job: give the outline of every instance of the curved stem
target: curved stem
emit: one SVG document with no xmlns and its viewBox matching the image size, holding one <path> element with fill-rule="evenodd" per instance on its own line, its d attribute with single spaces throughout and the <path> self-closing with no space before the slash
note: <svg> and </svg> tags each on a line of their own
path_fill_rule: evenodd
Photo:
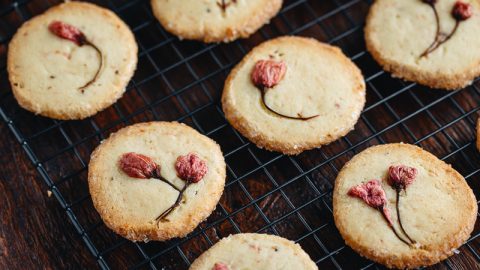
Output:
<svg viewBox="0 0 480 270">
<path fill-rule="evenodd" d="M 179 192 L 177 198 L 173 204 L 156 218 L 157 221 L 160 221 L 166 218 L 180 203 L 183 197 L 183 195 L 185 191 L 190 184 L 190 182 L 186 182 L 186 183 L 182 189 L 180 189 L 161 175 L 159 171 L 154 171 L 152 178 L 159 180 L 167 184 L 174 189 Z"/>
<path fill-rule="evenodd" d="M 87 40 L 85 40 L 84 43 L 84 45 L 92 47 L 97 53 L 99 57 L 100 61 L 99 67 L 98 68 L 93 78 L 84 85 L 80 87 L 79 86 L 79 90 L 83 93 L 84 93 L 85 89 L 95 82 L 97 79 L 103 66 L 103 55 L 99 48 L 94 44 Z"/>
<path fill-rule="evenodd" d="M 152 176 L 152 178 L 154 178 L 163 182 L 167 184 L 173 188 L 174 189 L 180 192 L 180 189 L 177 187 L 172 183 L 166 179 L 162 176 L 157 173 L 154 173 Z"/>
<path fill-rule="evenodd" d="M 440 35 L 440 20 L 438 12 L 435 6 L 434 5 L 436 4 L 430 4 L 430 5 L 433 10 L 436 22 L 436 35 L 434 36 L 439 37 Z"/>
<path fill-rule="evenodd" d="M 401 218 L 399 206 L 400 196 L 400 189 L 396 189 L 396 204 L 397 216 L 399 223 L 401 229 L 404 234 L 409 240 L 412 244 L 414 244 L 417 242 L 411 238 L 405 230 L 402 223 Z"/>
<path fill-rule="evenodd" d="M 442 44 L 446 42 L 450 39 L 452 38 L 452 37 L 456 32 L 457 31 L 461 21 L 458 20 L 457 19 L 454 27 L 450 34 L 443 39 L 441 43 Z"/>
<path fill-rule="evenodd" d="M 435 6 L 435 4 L 428 4 L 432 9 L 434 13 L 436 22 L 436 32 L 434 41 L 431 44 L 421 55 L 421 57 L 423 57 L 427 55 L 433 51 L 440 46 L 439 42 L 440 34 L 440 21 L 438 12 Z"/>
<path fill-rule="evenodd" d="M 382 211 L 384 210 L 380 208 L 376 209 L 381 212 L 381 213 L 388 225 L 392 230 L 398 239 L 402 241 L 404 243 L 410 246 L 410 243 L 403 239 L 398 233 L 393 225 L 390 221 L 385 212 L 386 211 Z"/>
<path fill-rule="evenodd" d="M 306 121 L 317 117 L 320 115 L 316 115 L 308 117 L 304 117 L 299 114 L 298 113 L 298 117 L 288 116 L 275 111 L 275 110 L 270 107 L 267 105 L 265 95 L 266 97 L 266 89 L 264 88 L 265 89 L 261 89 L 261 97 L 263 105 L 265 106 L 267 110 L 278 116 L 289 119 L 297 120 L 301 120 Z"/>
<path fill-rule="evenodd" d="M 191 183 L 189 182 L 188 181 L 180 191 L 179 189 L 179 193 L 175 202 L 155 219 L 159 222 L 163 220 L 179 206 L 181 202 L 185 191 Z"/>
<path fill-rule="evenodd" d="M 450 40 L 457 30 L 461 21 L 457 20 L 456 21 L 455 25 L 451 32 L 446 36 L 441 37 L 443 36 L 440 32 L 440 21 L 437 9 L 435 8 L 434 4 L 429 4 L 432 8 L 434 12 L 435 15 L 437 28 L 436 33 L 435 39 L 429 47 L 422 53 L 420 57 L 424 57 L 431 53 L 437 49 L 443 44 Z"/>
</svg>

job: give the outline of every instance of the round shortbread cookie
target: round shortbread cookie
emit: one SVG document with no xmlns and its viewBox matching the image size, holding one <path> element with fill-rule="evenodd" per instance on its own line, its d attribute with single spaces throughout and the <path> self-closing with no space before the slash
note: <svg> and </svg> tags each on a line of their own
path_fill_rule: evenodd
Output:
<svg viewBox="0 0 480 270">
<path fill-rule="evenodd" d="M 199 40 L 206 42 L 229 42 L 239 38 L 246 38 L 255 32 L 265 24 L 278 13 L 282 5 L 283 0 L 259 0 L 255 1 L 245 0 L 151 0 L 152 9 L 155 16 L 160 22 L 166 30 L 181 38 Z"/>
<path fill-rule="evenodd" d="M 299 37 L 281 37 L 263 43 L 252 50 L 232 71 L 226 81 L 222 98 L 222 103 L 225 116 L 230 123 L 246 137 L 260 147 L 289 154 L 298 154 L 305 150 L 315 148 L 329 143 L 345 135 L 352 130 L 359 117 L 365 103 L 365 84 L 360 70 L 343 54 L 339 48 L 319 42 L 315 39 Z M 280 61 L 284 63 L 286 70 L 283 77 L 276 86 L 268 89 L 265 95 L 265 103 L 275 111 L 288 116 L 318 117 L 309 120 L 289 119 L 270 112 L 262 102 L 262 91 L 254 85 L 252 78 L 253 71 L 262 60 Z"/>
<path fill-rule="evenodd" d="M 452 90 L 462 88 L 472 83 L 475 77 L 480 75 L 480 23 L 480 0 L 463 0 L 462 2 L 471 4 L 473 13 L 471 17 L 461 22 L 453 36 L 430 53 L 422 56 L 436 39 L 437 26 L 435 13 L 431 5 L 421 0 L 376 0 L 369 12 L 365 29 L 365 36 L 367 48 L 374 58 L 386 71 L 391 72 L 393 76 L 434 88 Z M 437 11 L 439 20 L 439 40 L 446 38 L 455 28 L 456 20 L 452 13 L 456 0 L 437 1 L 434 5 Z"/>
<path fill-rule="evenodd" d="M 107 226 L 124 237 L 133 241 L 164 240 L 184 236 L 196 228 L 198 224 L 208 217 L 215 208 L 223 192 L 226 175 L 226 167 L 220 147 L 212 140 L 186 125 L 174 122 L 149 122 L 137 124 L 124 128 L 113 134 L 106 140 L 93 152 L 89 166 L 88 178 L 90 191 L 94 205 Z M 147 177 L 143 179 L 132 177 L 124 170 L 121 164 L 122 157 L 127 153 L 136 153 L 149 157 L 159 166 L 162 177 L 181 190 L 187 182 L 182 179 L 176 167 L 177 158 L 194 152 L 200 159 L 204 161 L 208 170 L 202 179 L 197 183 L 191 183 L 187 188 L 183 196 L 170 185 L 153 177 Z M 164 219 L 156 219 L 174 204 L 177 198 L 181 198 L 180 204 Z"/>
<path fill-rule="evenodd" d="M 357 155 L 343 167 L 336 179 L 333 196 L 333 206 L 335 223 L 346 243 L 361 255 L 392 268 L 415 268 L 434 264 L 448 257 L 467 240 L 473 229 L 477 214 L 477 207 L 475 195 L 462 176 L 449 165 L 419 147 L 407 144 L 389 144 L 371 147 Z M 362 200 L 348 195 L 351 188 L 376 178 L 385 191 L 388 207 L 393 225 L 402 238 L 407 239 L 401 232 L 396 209 L 396 190 L 392 188 L 387 180 L 390 166 L 403 165 L 416 168 L 416 178 L 405 190 L 400 192 L 399 206 L 402 223 L 405 230 L 416 243 L 410 246 L 399 240 L 377 209 L 369 206 Z"/>
<path fill-rule="evenodd" d="M 112 104 L 123 95 L 126 85 L 133 75 L 137 62 L 137 46 L 133 35 L 128 26 L 117 17 L 113 12 L 89 3 L 75 2 L 67 2 L 51 8 L 44 13 L 29 20 L 19 28 L 9 45 L 8 58 L 8 72 L 14 95 L 21 107 L 34 113 L 53 118 L 66 120 L 73 119 L 82 119 L 92 115 L 104 109 Z M 72 41 L 58 36 L 51 31 L 50 26 L 57 21 L 75 27 L 83 33 L 87 40 L 96 46 L 100 53 L 95 50 L 93 46 L 84 44 L 81 46 Z M 86 86 L 93 79 L 92 83 Z"/>
<path fill-rule="evenodd" d="M 190 270 L 224 270 L 228 269 L 232 270 L 239 269 L 291 269 L 314 270 L 318 269 L 316 265 L 299 245 L 287 239 L 278 236 L 263 234 L 245 233 L 241 234 L 231 235 L 221 240 L 195 260 L 195 262 L 191 265 Z"/>
</svg>

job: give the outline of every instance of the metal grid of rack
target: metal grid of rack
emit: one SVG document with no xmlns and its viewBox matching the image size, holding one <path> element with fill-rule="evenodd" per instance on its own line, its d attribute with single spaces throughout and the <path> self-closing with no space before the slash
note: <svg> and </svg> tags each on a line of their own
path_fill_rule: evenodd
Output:
<svg viewBox="0 0 480 270">
<path fill-rule="evenodd" d="M 479 198 L 480 155 L 475 148 L 475 125 L 480 97 L 480 86 L 478 82 L 461 91 L 438 91 L 392 78 L 379 67 L 365 50 L 362 31 L 366 13 L 372 1 L 352 0 L 286 0 L 280 14 L 249 39 L 226 44 L 207 44 L 191 41 L 182 41 L 164 31 L 152 14 L 147 0 L 107 0 L 94 2 L 113 10 L 133 29 L 139 46 L 139 58 L 138 69 L 123 98 L 114 105 L 93 117 L 80 121 L 58 121 L 32 115 L 19 107 L 12 96 L 6 70 L 6 52 L 8 42 L 21 23 L 60 1 L 37 0 L 0 1 L 0 115 L 22 146 L 41 177 L 65 211 L 68 218 L 102 269 L 128 268 L 137 269 L 186 269 L 196 257 L 220 239 L 232 233 L 247 232 L 260 232 L 277 234 L 296 241 L 302 246 L 321 269 L 367 269 L 380 267 L 356 254 L 344 244 L 333 222 L 331 202 L 332 185 L 339 169 L 355 154 L 371 145 L 401 141 L 419 145 L 450 163 L 463 175 Z M 98 144 L 111 133 L 129 124 L 150 120 L 182 121 L 215 140 L 221 145 L 227 164 L 228 177 L 225 192 L 215 212 L 193 232 L 186 237 L 165 242 L 133 243 L 119 237 L 105 227 L 92 205 L 86 180 L 89 155 Z M 223 116 L 219 102 L 224 80 L 230 69 L 254 46 L 267 39 L 286 34 L 308 36 L 339 46 L 361 68 L 367 83 L 367 103 L 355 130 L 342 139 L 322 148 L 291 157 L 258 149 L 228 125 Z M 480 232 L 477 225 L 471 238 L 460 250 L 480 262 Z M 441 266 L 452 269 L 452 265 L 447 259 Z"/>
</svg>

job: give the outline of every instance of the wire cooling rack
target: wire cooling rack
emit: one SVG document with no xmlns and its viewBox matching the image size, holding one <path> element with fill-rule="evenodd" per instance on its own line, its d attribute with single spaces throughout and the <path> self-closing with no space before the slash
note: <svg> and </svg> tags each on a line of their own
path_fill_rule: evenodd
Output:
<svg viewBox="0 0 480 270">
<path fill-rule="evenodd" d="M 355 154 L 372 145 L 401 141 L 420 145 L 449 163 L 464 175 L 479 199 L 480 156 L 475 147 L 475 125 L 480 97 L 480 86 L 477 82 L 461 91 L 439 91 L 394 79 L 377 65 L 366 51 L 363 39 L 363 25 L 371 1 L 351 0 L 286 0 L 279 15 L 252 37 L 229 44 L 207 44 L 191 41 L 181 41 L 164 31 L 152 15 L 148 0 L 95 1 L 100 5 L 112 9 L 129 25 L 135 34 L 140 49 L 138 68 L 123 98 L 114 105 L 93 117 L 82 121 L 58 121 L 36 116 L 18 107 L 11 93 L 6 70 L 6 51 L 9 40 L 21 23 L 60 1 L 0 1 L 0 114 L 37 169 L 41 177 L 65 211 L 68 218 L 102 269 L 187 269 L 193 260 L 221 238 L 233 233 L 246 232 L 259 232 L 277 234 L 298 242 L 321 269 L 373 269 L 381 267 L 362 258 L 345 245 L 333 223 L 331 195 L 334 180 L 340 168 Z M 88 192 L 87 171 L 89 156 L 95 147 L 111 133 L 127 125 L 149 120 L 182 121 L 218 142 L 221 146 L 227 162 L 228 177 L 225 192 L 215 212 L 193 232 L 186 237 L 165 242 L 133 243 L 116 235 L 105 226 L 94 209 Z M 339 46 L 363 71 L 367 85 L 367 104 L 355 130 L 342 139 L 322 148 L 291 157 L 258 149 L 228 125 L 223 116 L 219 101 L 225 77 L 233 66 L 254 46 L 267 39 L 286 34 L 309 36 Z M 471 267 L 480 265 L 480 232 L 477 224 L 470 240 L 459 249 L 462 262 Z M 439 265 L 439 269 L 461 269 L 450 259 Z"/>
</svg>

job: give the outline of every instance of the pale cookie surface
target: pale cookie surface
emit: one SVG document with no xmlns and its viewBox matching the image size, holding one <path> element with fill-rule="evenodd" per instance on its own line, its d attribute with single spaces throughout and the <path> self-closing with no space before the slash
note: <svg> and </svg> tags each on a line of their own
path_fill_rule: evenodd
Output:
<svg viewBox="0 0 480 270">
<path fill-rule="evenodd" d="M 109 106 L 123 95 L 126 85 L 133 75 L 137 62 L 137 46 L 133 35 L 127 25 L 120 20 L 113 12 L 95 5 L 81 2 L 68 2 L 54 7 L 28 21 L 19 28 L 9 45 L 8 58 L 8 67 L 9 79 L 16 99 L 22 107 L 36 114 L 58 119 L 81 119 L 93 115 Z M 96 81 L 84 89 L 83 93 L 78 89 L 93 78 L 100 65 L 100 58 L 96 51 L 90 46 L 79 46 L 72 41 L 60 38 L 49 31 L 49 25 L 55 21 L 60 21 L 80 29 L 90 41 L 96 45 L 103 54 L 103 65 Z"/>
<path fill-rule="evenodd" d="M 286 154 L 298 154 L 305 150 L 312 149 L 331 142 L 345 135 L 353 128 L 359 117 L 365 102 L 365 84 L 360 70 L 336 47 L 321 43 L 314 39 L 299 37 L 281 37 L 266 42 L 254 48 L 232 71 L 226 81 L 222 98 L 222 105 L 227 120 L 246 137 L 262 148 L 282 152 Z M 268 90 L 265 96 L 266 103 L 276 111 L 289 116 L 309 116 L 318 115 L 318 117 L 309 120 L 287 119 L 274 114 L 267 110 L 261 101 L 261 92 L 253 83 L 251 77 L 252 71 L 257 61 L 271 59 L 277 61 L 283 61 L 286 65 L 286 72 L 283 79 L 274 87 Z"/>
<path fill-rule="evenodd" d="M 450 166 L 431 154 L 416 146 L 405 144 L 388 144 L 369 148 L 357 155 L 345 165 L 338 175 L 335 184 L 333 198 L 334 217 L 336 225 L 347 244 L 363 256 L 392 268 L 415 268 L 435 264 L 453 254 L 454 250 L 462 245 L 468 238 L 473 229 L 477 213 L 477 206 L 474 194 L 462 176 Z M 360 199 L 347 195 L 350 188 L 364 182 L 374 179 L 380 180 L 388 201 L 388 205 L 395 228 L 400 232 L 395 207 L 396 193 L 387 182 L 387 173 L 390 165 L 405 165 L 419 170 L 415 180 L 406 190 L 406 195 L 402 190 L 400 204 L 400 209 L 403 226 L 410 236 L 417 241 L 419 247 L 412 247 L 400 241 L 395 235 L 377 210 L 368 206 Z"/>
<path fill-rule="evenodd" d="M 229 42 L 239 38 L 245 38 L 251 35 L 278 13 L 282 5 L 283 0 L 174 0 L 151 0 L 152 9 L 154 14 L 166 30 L 182 38 L 188 39 L 201 40 L 205 42 Z"/>
<path fill-rule="evenodd" d="M 215 264 L 222 264 L 227 266 L 229 270 L 246 269 L 259 269 L 272 270 L 289 269 L 316 270 L 318 269 L 316 265 L 299 245 L 284 238 L 272 235 L 262 234 L 246 233 L 240 234 L 232 235 L 221 240 L 198 258 L 191 266 L 189 270 L 210 270 L 214 269 Z"/>
<path fill-rule="evenodd" d="M 436 38 L 436 19 L 432 8 L 421 0 L 376 0 L 370 10 L 366 23 L 365 34 L 367 49 L 381 66 L 396 77 L 415 82 L 434 88 L 453 90 L 462 88 L 472 83 L 473 79 L 480 75 L 480 24 L 480 0 L 464 0 L 465 3 L 470 3 L 473 7 L 473 16 L 461 22 L 455 34 L 447 41 L 427 56 L 420 57 Z M 440 32 L 444 38 L 452 31 L 456 22 L 452 14 L 452 9 L 457 0 L 441 0 L 434 4 L 438 11 L 440 26 Z"/>
<path fill-rule="evenodd" d="M 226 174 L 226 165 L 220 148 L 215 142 L 186 125 L 173 122 L 149 122 L 126 127 L 113 134 L 98 147 L 92 155 L 89 167 L 88 178 L 90 191 L 94 205 L 107 226 L 124 237 L 133 241 L 165 240 L 177 237 L 182 237 L 189 233 L 214 210 L 223 192 Z M 164 221 L 157 222 L 156 218 L 175 202 L 179 193 L 169 185 L 156 179 L 141 179 L 129 177 L 118 165 L 122 154 L 133 152 L 150 157 L 160 166 L 162 176 L 180 189 L 184 186 L 185 182 L 176 175 L 175 163 L 178 156 L 183 156 L 193 152 L 206 162 L 208 172 L 200 182 L 191 184 L 186 190 L 182 202 Z"/>
</svg>

